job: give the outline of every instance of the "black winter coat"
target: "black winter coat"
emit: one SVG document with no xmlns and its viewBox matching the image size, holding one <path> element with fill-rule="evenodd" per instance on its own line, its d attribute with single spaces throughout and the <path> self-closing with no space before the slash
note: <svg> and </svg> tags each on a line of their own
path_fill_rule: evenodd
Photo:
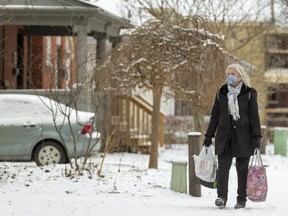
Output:
<svg viewBox="0 0 288 216">
<path fill-rule="evenodd" d="M 258 137 L 261 138 L 261 130 L 259 117 L 258 110 L 257 97 L 257 93 L 255 89 L 247 87 L 243 84 L 240 92 L 238 96 L 238 100 L 240 119 L 236 120 L 238 121 L 233 120 L 232 115 L 229 114 L 228 105 L 228 100 L 227 96 L 228 90 L 227 84 L 221 86 L 215 98 L 215 101 L 212 109 L 210 121 L 208 128 L 206 132 L 205 136 L 210 137 L 214 137 L 216 131 L 215 142 L 215 155 L 222 155 L 228 152 L 227 150 L 231 152 L 233 157 L 247 157 L 253 155 L 255 147 L 253 140 Z"/>
</svg>

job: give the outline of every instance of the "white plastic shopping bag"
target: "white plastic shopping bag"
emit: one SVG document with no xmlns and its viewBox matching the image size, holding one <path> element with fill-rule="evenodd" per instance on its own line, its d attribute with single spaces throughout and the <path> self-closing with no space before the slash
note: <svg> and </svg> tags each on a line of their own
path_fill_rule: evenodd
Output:
<svg viewBox="0 0 288 216">
<path fill-rule="evenodd" d="M 210 146 L 208 147 L 203 146 L 203 147 L 198 157 L 194 155 L 195 173 L 198 178 L 204 181 L 211 182 L 215 181 L 216 177 L 217 167 L 217 160 L 215 155 L 214 155 Z"/>
</svg>

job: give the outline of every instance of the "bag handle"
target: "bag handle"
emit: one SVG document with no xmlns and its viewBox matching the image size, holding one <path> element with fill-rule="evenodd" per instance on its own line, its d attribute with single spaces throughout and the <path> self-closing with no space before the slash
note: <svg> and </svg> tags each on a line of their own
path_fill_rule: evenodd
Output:
<svg viewBox="0 0 288 216">
<path fill-rule="evenodd" d="M 254 151 L 253 157 L 252 158 L 250 162 L 250 166 L 249 164 L 250 167 L 253 166 L 253 162 L 256 167 L 258 161 L 258 165 L 261 165 L 263 168 L 263 163 L 261 155 L 258 148 L 257 147 Z M 255 164 L 254 162 L 254 158 L 256 155 Z"/>
</svg>

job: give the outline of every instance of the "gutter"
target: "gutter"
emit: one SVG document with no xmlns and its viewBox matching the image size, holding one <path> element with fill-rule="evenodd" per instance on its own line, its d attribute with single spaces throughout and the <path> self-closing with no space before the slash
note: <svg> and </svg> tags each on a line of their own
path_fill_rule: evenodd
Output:
<svg viewBox="0 0 288 216">
<path fill-rule="evenodd" d="M 28 16 L 27 13 L 32 15 L 35 16 L 35 15 L 40 16 L 73 16 L 94 17 L 99 17 L 96 15 L 100 15 L 101 17 L 117 23 L 121 25 L 122 27 L 126 28 L 130 28 L 134 27 L 134 26 L 124 19 L 104 10 L 100 8 L 95 6 L 94 8 L 89 8 L 81 6 L 42 6 L 24 5 L 26 6 L 20 5 L 3 5 L 0 9 L 1 12 L 8 11 L 11 15 L 16 16 Z"/>
</svg>

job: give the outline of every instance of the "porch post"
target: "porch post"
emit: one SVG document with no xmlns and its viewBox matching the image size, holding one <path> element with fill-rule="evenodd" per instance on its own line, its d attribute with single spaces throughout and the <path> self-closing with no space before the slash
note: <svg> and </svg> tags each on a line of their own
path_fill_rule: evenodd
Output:
<svg viewBox="0 0 288 216">
<path fill-rule="evenodd" d="M 74 32 L 75 30 L 77 34 L 76 51 L 77 74 L 76 76 L 77 88 L 81 86 L 86 80 L 87 82 L 87 66 L 86 68 L 87 60 L 88 47 L 87 44 L 87 27 L 83 25 L 79 25 L 74 27 Z"/>
<path fill-rule="evenodd" d="M 74 96 L 77 102 L 77 109 L 80 111 L 88 111 L 93 112 L 91 105 L 91 89 L 89 85 L 88 86 L 90 79 L 89 74 L 87 70 L 87 55 L 88 51 L 87 38 L 87 26 L 85 25 L 77 25 L 75 26 L 74 27 L 74 32 L 77 33 L 76 50 L 76 79 L 75 94 Z"/>
<path fill-rule="evenodd" d="M 111 116 L 112 114 L 110 102 L 110 97 L 111 96 L 104 94 L 100 100 L 101 101 L 100 108 L 100 112 L 99 121 L 101 137 L 102 138 L 100 151 L 105 151 L 106 141 L 109 135 L 111 126 Z M 96 66 L 99 61 L 100 61 L 104 59 L 106 51 L 106 46 L 107 38 L 106 33 L 95 32 L 94 35 L 95 40 L 96 38 Z"/>
<path fill-rule="evenodd" d="M 106 33 L 95 33 L 95 37 L 97 41 L 96 46 L 96 60 L 98 61 L 103 59 L 105 55 L 106 51 Z"/>
<path fill-rule="evenodd" d="M 1 56 L 0 61 L 0 89 L 3 88 L 4 88 L 4 77 L 3 64 L 3 59 Z M 3 29 L 5 27 L 1 26 L 0 26 L 0 52 L 1 54 L 4 50 L 4 46 L 3 45 L 4 42 L 3 33 L 4 32 Z M 2 81 L 3 83 L 1 83 Z"/>
<path fill-rule="evenodd" d="M 121 41 L 121 37 L 120 36 L 118 37 L 114 37 L 110 36 L 109 41 L 112 43 L 112 47 L 115 48 Z"/>
</svg>

